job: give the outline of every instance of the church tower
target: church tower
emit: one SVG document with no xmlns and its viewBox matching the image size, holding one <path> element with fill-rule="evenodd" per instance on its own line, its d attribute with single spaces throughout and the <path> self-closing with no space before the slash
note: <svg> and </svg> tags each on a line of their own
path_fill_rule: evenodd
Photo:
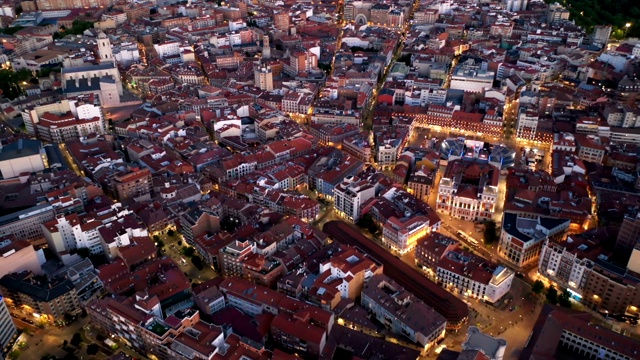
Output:
<svg viewBox="0 0 640 360">
<path fill-rule="evenodd" d="M 270 50 L 270 44 L 268 35 L 264 35 L 263 37 L 263 41 L 262 58 L 265 59 L 269 59 L 271 55 Z"/>
<path fill-rule="evenodd" d="M 100 32 L 98 36 L 98 50 L 100 58 L 100 63 L 109 62 L 114 62 L 110 41 L 107 36 L 104 32 Z"/>
</svg>

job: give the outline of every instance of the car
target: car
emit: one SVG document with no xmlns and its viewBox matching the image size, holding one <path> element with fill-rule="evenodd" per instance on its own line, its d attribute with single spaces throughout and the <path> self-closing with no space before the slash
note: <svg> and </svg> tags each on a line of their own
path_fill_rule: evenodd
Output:
<svg viewBox="0 0 640 360">
<path fill-rule="evenodd" d="M 11 316 L 15 318 L 18 318 L 19 316 L 17 314 L 13 313 L 11 313 Z"/>
</svg>

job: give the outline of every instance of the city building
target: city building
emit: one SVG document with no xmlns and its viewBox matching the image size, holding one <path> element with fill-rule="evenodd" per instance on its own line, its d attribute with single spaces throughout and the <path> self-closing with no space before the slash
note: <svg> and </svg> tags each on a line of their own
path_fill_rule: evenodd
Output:
<svg viewBox="0 0 640 360">
<path fill-rule="evenodd" d="M 22 111 L 22 118 L 27 131 L 30 135 L 34 135 L 46 141 L 61 143 L 79 137 L 85 136 L 91 133 L 103 134 L 106 130 L 106 125 L 98 97 L 92 94 L 82 95 L 52 103 L 39 105 L 27 108 Z"/>
<path fill-rule="evenodd" d="M 33 274 L 29 272 L 16 273 L 8 274 L 0 278 L 0 291 L 8 303 L 15 306 L 21 306 L 31 312 L 45 318 L 48 321 L 61 320 L 66 315 L 78 315 L 82 310 L 76 289 L 72 281 L 64 278 L 58 277 L 50 279 L 46 277 Z"/>
<path fill-rule="evenodd" d="M 4 351 L 5 347 L 17 336 L 17 328 L 13 321 L 13 319 L 5 302 L 3 297 L 0 295 L 0 350 Z"/>
<path fill-rule="evenodd" d="M 628 254 L 630 255 L 633 250 L 640 241 L 640 212 L 634 215 L 625 215 L 619 230 L 615 245 L 615 252 L 619 254 Z"/>
<path fill-rule="evenodd" d="M 561 219 L 545 217 L 527 218 L 508 212 L 503 213 L 503 220 L 498 249 L 499 254 L 505 259 L 516 266 L 521 267 L 533 264 L 537 264 L 544 244 L 547 239 L 562 239 L 568 230 L 571 222 L 567 219 Z"/>
<path fill-rule="evenodd" d="M 244 261 L 250 257 L 255 252 L 255 243 L 248 240 L 236 240 L 231 243 L 220 250 L 220 254 L 218 256 L 218 261 L 221 273 L 225 276 L 229 276 L 244 277 Z"/>
<path fill-rule="evenodd" d="M 393 250 L 403 254 L 414 249 L 418 241 L 432 231 L 432 226 L 438 226 L 440 225 L 430 223 L 429 217 L 421 215 L 415 215 L 398 218 L 394 216 L 389 217 L 382 227 L 382 242 Z"/>
<path fill-rule="evenodd" d="M 109 180 L 108 186 L 114 196 L 121 202 L 150 195 L 152 191 L 152 178 L 150 170 L 147 168 L 128 168 L 125 172 L 113 173 Z"/>
<path fill-rule="evenodd" d="M 15 240 L 13 234 L 5 237 L 0 238 L 0 255 L 3 255 L 0 259 L 0 276 L 12 273 L 17 273 L 25 271 L 29 271 L 35 274 L 41 274 L 42 272 L 41 266 L 45 259 L 42 249 L 36 250 L 32 244 L 25 240 Z"/>
<path fill-rule="evenodd" d="M 477 65 L 473 59 L 469 59 L 464 63 L 457 66 L 454 70 L 451 76 L 450 89 L 461 90 L 470 92 L 483 93 L 488 88 L 492 88 L 496 72 L 488 70 L 488 65 L 485 61 L 481 64 Z"/>
<path fill-rule="evenodd" d="M 274 89 L 273 84 L 273 73 L 270 67 L 259 67 L 254 70 L 254 83 L 256 87 L 262 90 L 268 91 L 272 91 Z"/>
<path fill-rule="evenodd" d="M 23 173 L 39 172 L 48 167 L 48 162 L 46 154 L 41 142 L 37 140 L 19 139 L 19 140 L 0 147 L 0 174 L 4 180 L 17 177 Z"/>
<path fill-rule="evenodd" d="M 348 221 L 354 223 L 358 221 L 361 215 L 362 205 L 371 198 L 375 197 L 375 187 L 366 180 L 353 176 L 351 176 L 346 178 L 334 188 L 334 206 L 336 213 Z"/>
<path fill-rule="evenodd" d="M 436 168 L 430 170 L 424 166 L 413 172 L 409 177 L 407 184 L 407 188 L 409 193 L 413 195 L 419 199 L 426 202 L 430 195 L 434 184 L 436 172 Z"/>
<path fill-rule="evenodd" d="M 543 245 L 538 266 L 538 270 L 539 274 L 569 290 L 580 299 L 582 297 L 589 273 L 594 266 L 595 261 L 602 256 L 607 257 L 603 253 L 600 242 L 608 236 L 606 229 L 599 229 L 597 228 L 580 234 L 572 234 L 567 236 L 566 240 L 560 239 L 546 239 Z"/>
<path fill-rule="evenodd" d="M 490 360 L 503 360 L 507 345 L 507 341 L 501 338 L 497 338 L 483 333 L 480 329 L 475 326 L 470 326 L 467 332 L 467 336 L 462 345 L 462 350 L 479 350 Z"/>
<path fill-rule="evenodd" d="M 99 64 L 88 63 L 84 66 L 65 66 L 62 70 L 62 86 L 63 92 L 69 96 L 74 96 L 86 94 L 91 94 L 98 95 L 102 106 L 107 107 L 111 107 L 120 105 L 123 94 L 123 86 L 121 81 L 120 74 L 114 59 L 109 38 L 105 33 L 100 32 L 97 39 L 98 47 L 98 53 L 100 60 Z"/>
<path fill-rule="evenodd" d="M 361 304 L 379 321 L 395 333 L 403 335 L 421 347 L 425 352 L 430 350 L 439 341 L 443 339 L 445 335 L 446 319 L 440 314 L 400 286 L 394 281 L 385 275 L 374 275 L 364 286 L 361 296 Z"/>
<path fill-rule="evenodd" d="M 475 159 L 462 158 L 448 162 L 447 167 L 438 187 L 437 210 L 447 213 L 454 217 L 466 220 L 475 221 L 486 219 L 492 219 L 495 211 L 498 194 L 499 171 L 495 166 L 487 164 Z"/>
<path fill-rule="evenodd" d="M 355 300 L 360 294 L 363 288 L 365 282 L 375 275 L 382 274 L 383 265 L 377 263 L 354 248 L 342 245 L 339 252 L 332 255 L 330 260 L 320 264 L 319 269 L 319 276 L 317 276 L 308 292 L 308 300 L 322 308 L 328 310 L 332 310 L 337 306 L 341 299 L 348 299 Z"/>
<path fill-rule="evenodd" d="M 445 288 L 463 295 L 484 301 L 488 303 L 497 303 L 509 292 L 515 273 L 507 268 L 482 258 L 462 249 L 459 242 L 439 233 L 434 232 L 418 242 L 415 252 L 416 265 L 424 270 L 427 276 Z"/>
<path fill-rule="evenodd" d="M 637 359 L 640 355 L 640 343 L 631 338 L 615 332 L 595 322 L 591 314 L 558 307 L 546 304 L 543 308 L 535 323 L 533 330 L 525 347 L 520 355 L 519 360 L 530 360 L 548 358 L 558 358 L 558 356 L 568 356 L 572 358 L 595 358 L 625 360 Z"/>
<path fill-rule="evenodd" d="M 53 220 L 55 216 L 55 210 L 53 206 L 49 204 L 42 204 L 33 206 L 24 210 L 16 211 L 0 217 L 0 236 L 14 235 L 17 240 L 26 240 L 36 244 L 45 243 L 41 225 L 43 223 Z"/>
</svg>

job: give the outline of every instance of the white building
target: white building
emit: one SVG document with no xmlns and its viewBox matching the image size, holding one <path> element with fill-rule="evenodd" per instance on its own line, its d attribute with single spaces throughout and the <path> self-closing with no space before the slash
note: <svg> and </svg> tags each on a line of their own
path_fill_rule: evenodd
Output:
<svg viewBox="0 0 640 360">
<path fill-rule="evenodd" d="M 480 65 L 475 65 L 474 60 L 471 59 L 455 68 L 451 76 L 450 89 L 463 90 L 468 92 L 483 93 L 487 89 L 491 89 L 493 86 L 493 82 L 495 78 L 495 72 L 488 70 L 488 63 L 483 63 Z"/>
<path fill-rule="evenodd" d="M 13 241 L 6 238 L 5 240 L 0 242 L 0 277 L 12 273 L 19 273 L 25 271 L 30 271 L 35 274 L 41 274 L 42 270 L 41 265 L 46 261 L 42 249 L 36 251 L 33 245 L 27 241 L 21 240 Z"/>
<path fill-rule="evenodd" d="M 446 289 L 464 296 L 482 300 L 489 303 L 496 303 L 508 293 L 516 273 L 507 268 L 477 256 L 470 252 L 460 248 L 460 242 L 439 233 L 432 233 L 418 243 L 415 254 L 416 264 L 423 269 L 428 277 Z"/>
<path fill-rule="evenodd" d="M 46 155 L 41 142 L 37 140 L 22 139 L 4 146 L 0 146 L 0 174 L 3 179 L 15 178 L 24 172 L 37 172 L 46 169 Z"/>
<path fill-rule="evenodd" d="M 539 120 L 539 116 L 537 112 L 534 107 L 528 106 L 523 106 L 522 103 L 518 111 L 516 129 L 516 136 L 520 139 L 526 139 L 531 140 L 535 139 L 535 136 L 537 131 L 537 127 Z"/>
<path fill-rule="evenodd" d="M 155 44 L 154 47 L 159 57 L 163 59 L 170 56 L 175 56 L 180 54 L 180 43 L 176 41 L 169 41 L 158 44 Z"/>
<path fill-rule="evenodd" d="M 65 124 L 60 124 L 56 125 L 55 117 L 50 116 L 46 126 L 42 129 L 46 131 L 47 141 L 52 141 L 51 136 L 52 131 L 57 131 L 63 128 L 70 128 L 70 132 L 76 137 L 86 135 L 87 130 L 82 129 L 89 124 L 92 131 L 103 135 L 106 130 L 106 125 L 103 112 L 99 104 L 98 98 L 90 94 L 62 100 L 55 103 L 40 105 L 23 110 L 21 115 L 28 133 L 32 135 L 40 136 L 39 129 L 42 117 L 46 114 L 50 114 L 58 116 L 67 115 L 67 117 L 86 121 L 75 121 L 71 123 L 63 119 L 59 119 Z"/>
<path fill-rule="evenodd" d="M 399 219 L 393 216 L 386 221 L 383 227 L 383 235 L 382 240 L 384 244 L 397 251 L 403 254 L 414 249 L 417 243 L 417 241 L 427 235 L 432 230 L 430 222 L 428 217 L 420 215 L 418 216 L 410 216 Z"/>
<path fill-rule="evenodd" d="M 390 328 L 392 332 L 402 335 L 421 346 L 424 351 L 428 351 L 445 336 L 446 319 L 440 314 L 400 286 L 394 281 L 385 275 L 375 275 L 365 284 L 361 296 L 361 305 L 375 316 L 377 320 Z"/>
<path fill-rule="evenodd" d="M 503 360 L 507 345 L 507 341 L 503 339 L 490 336 L 481 332 L 481 330 L 474 326 L 470 326 L 467 333 L 467 337 L 465 341 L 462 345 L 462 350 L 479 350 L 490 360 Z"/>
<path fill-rule="evenodd" d="M 360 217 L 361 206 L 367 201 L 375 196 L 375 187 L 365 180 L 350 176 L 346 178 L 334 188 L 334 206 L 336 211 L 340 216 L 353 223 L 357 222 Z"/>
<path fill-rule="evenodd" d="M 592 236 L 589 232 L 575 235 L 569 235 L 565 241 L 561 241 L 546 239 L 543 246 L 538 266 L 538 270 L 539 274 L 557 283 L 562 287 L 567 288 L 575 294 L 582 296 L 587 280 L 589 272 L 594 267 L 594 262 L 600 255 L 601 251 L 600 242 L 600 236 L 596 235 Z"/>
<path fill-rule="evenodd" d="M 517 12 L 526 10 L 528 4 L 528 0 L 505 0 L 506 8 L 507 11 L 513 12 Z"/>
<path fill-rule="evenodd" d="M 2 296 L 0 296 L 0 345 L 2 349 L 17 335 L 17 329 L 13 321 L 12 317 Z"/>
<path fill-rule="evenodd" d="M 571 221 L 568 219 L 561 219 L 545 217 L 531 218 L 521 217 L 513 213 L 505 212 L 503 216 L 503 221 L 498 250 L 499 254 L 508 261 L 519 267 L 526 266 L 532 264 L 537 264 L 542 250 L 543 245 L 547 239 L 551 239 L 562 238 L 569 228 Z"/>
</svg>

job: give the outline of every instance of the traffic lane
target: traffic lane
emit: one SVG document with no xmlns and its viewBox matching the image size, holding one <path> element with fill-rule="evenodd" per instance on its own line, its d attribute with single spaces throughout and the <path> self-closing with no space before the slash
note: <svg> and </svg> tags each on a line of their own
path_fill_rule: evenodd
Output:
<svg viewBox="0 0 640 360">
<path fill-rule="evenodd" d="M 19 318 L 12 317 L 12 319 L 17 328 L 24 329 L 22 330 L 27 329 L 31 331 L 32 332 L 37 332 L 35 331 L 42 330 L 33 324 L 30 324 L 23 320 Z"/>
</svg>

